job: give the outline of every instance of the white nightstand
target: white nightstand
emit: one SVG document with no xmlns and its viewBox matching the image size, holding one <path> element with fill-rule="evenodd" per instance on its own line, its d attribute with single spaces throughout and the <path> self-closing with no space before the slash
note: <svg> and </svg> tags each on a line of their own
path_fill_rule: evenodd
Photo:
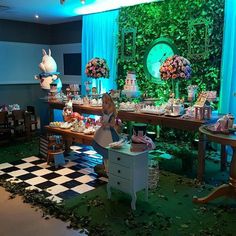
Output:
<svg viewBox="0 0 236 236">
<path fill-rule="evenodd" d="M 148 200 L 148 151 L 142 152 L 130 152 L 130 145 L 126 145 L 120 149 L 116 149 L 108 148 L 108 182 L 107 186 L 108 198 L 111 199 L 111 188 L 115 188 L 131 195 L 132 199 L 131 203 L 131 207 L 134 211 L 136 208 L 136 192 L 141 191 L 139 190 L 145 189 L 145 200 Z"/>
</svg>

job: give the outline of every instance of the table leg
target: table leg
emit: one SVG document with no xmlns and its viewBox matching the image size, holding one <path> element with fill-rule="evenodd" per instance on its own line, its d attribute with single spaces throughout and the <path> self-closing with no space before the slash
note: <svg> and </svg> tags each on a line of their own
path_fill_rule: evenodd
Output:
<svg viewBox="0 0 236 236">
<path fill-rule="evenodd" d="M 132 198 L 131 205 L 132 210 L 136 210 L 136 203 L 137 197 L 135 192 L 132 192 L 132 196 L 131 194 Z"/>
<path fill-rule="evenodd" d="M 194 197 L 193 200 L 194 203 L 206 203 L 222 196 L 235 197 L 236 197 L 236 147 L 233 147 L 233 154 L 230 169 L 230 175 L 229 184 L 224 184 L 219 187 L 216 189 L 211 193 L 208 196 L 200 198 Z"/>
<path fill-rule="evenodd" d="M 200 132 L 199 135 L 198 152 L 198 163 L 197 178 L 199 181 L 203 181 L 203 179 L 205 168 L 205 156 L 206 140 L 206 136 Z"/>
<path fill-rule="evenodd" d="M 225 145 L 221 145 L 221 171 L 225 171 L 226 169 L 226 156 L 227 158 L 226 151 L 226 146 Z"/>
</svg>

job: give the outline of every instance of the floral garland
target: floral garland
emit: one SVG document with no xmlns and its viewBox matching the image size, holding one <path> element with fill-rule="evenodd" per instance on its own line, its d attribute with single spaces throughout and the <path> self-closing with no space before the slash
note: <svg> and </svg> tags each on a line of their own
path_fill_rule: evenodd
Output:
<svg viewBox="0 0 236 236">
<path fill-rule="evenodd" d="M 110 72 L 109 68 L 105 59 L 99 58 L 98 59 L 97 57 L 92 59 L 87 63 L 86 67 L 85 72 L 88 77 L 95 78 L 109 78 L 109 72 Z"/>
<path fill-rule="evenodd" d="M 181 56 L 175 55 L 168 58 L 167 58 L 160 68 L 160 75 L 163 80 L 176 79 L 189 79 L 191 75 L 191 66 L 189 61 L 185 58 Z"/>
</svg>

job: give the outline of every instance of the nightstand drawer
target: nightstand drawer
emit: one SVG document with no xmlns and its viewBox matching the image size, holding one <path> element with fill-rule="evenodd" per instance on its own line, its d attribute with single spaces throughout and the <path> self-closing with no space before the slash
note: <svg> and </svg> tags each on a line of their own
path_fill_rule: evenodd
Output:
<svg viewBox="0 0 236 236">
<path fill-rule="evenodd" d="M 113 175 L 111 174 L 109 174 L 109 182 L 108 182 L 110 186 L 119 190 L 123 191 L 127 193 L 130 193 L 131 189 L 131 186 L 130 181 L 127 180 Z"/>
<path fill-rule="evenodd" d="M 109 165 L 109 173 L 110 173 L 116 176 L 129 180 L 130 178 L 131 173 L 129 172 L 131 172 L 130 168 L 125 167 L 121 165 L 120 165 L 110 162 Z"/>
<path fill-rule="evenodd" d="M 109 162 L 115 163 L 119 165 L 124 165 L 122 166 L 130 167 L 132 162 L 132 157 L 127 155 L 122 154 L 115 152 L 110 152 L 109 155 Z"/>
</svg>

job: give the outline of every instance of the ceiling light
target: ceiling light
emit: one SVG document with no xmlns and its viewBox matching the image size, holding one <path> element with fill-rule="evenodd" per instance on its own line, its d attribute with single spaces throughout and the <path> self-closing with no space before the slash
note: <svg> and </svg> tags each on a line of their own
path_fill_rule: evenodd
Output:
<svg viewBox="0 0 236 236">
<path fill-rule="evenodd" d="M 85 4 L 85 0 L 81 0 L 81 2 L 80 0 L 81 4 Z"/>
<path fill-rule="evenodd" d="M 35 18 L 38 19 L 39 17 L 39 15 L 37 14 L 35 14 Z"/>
</svg>

